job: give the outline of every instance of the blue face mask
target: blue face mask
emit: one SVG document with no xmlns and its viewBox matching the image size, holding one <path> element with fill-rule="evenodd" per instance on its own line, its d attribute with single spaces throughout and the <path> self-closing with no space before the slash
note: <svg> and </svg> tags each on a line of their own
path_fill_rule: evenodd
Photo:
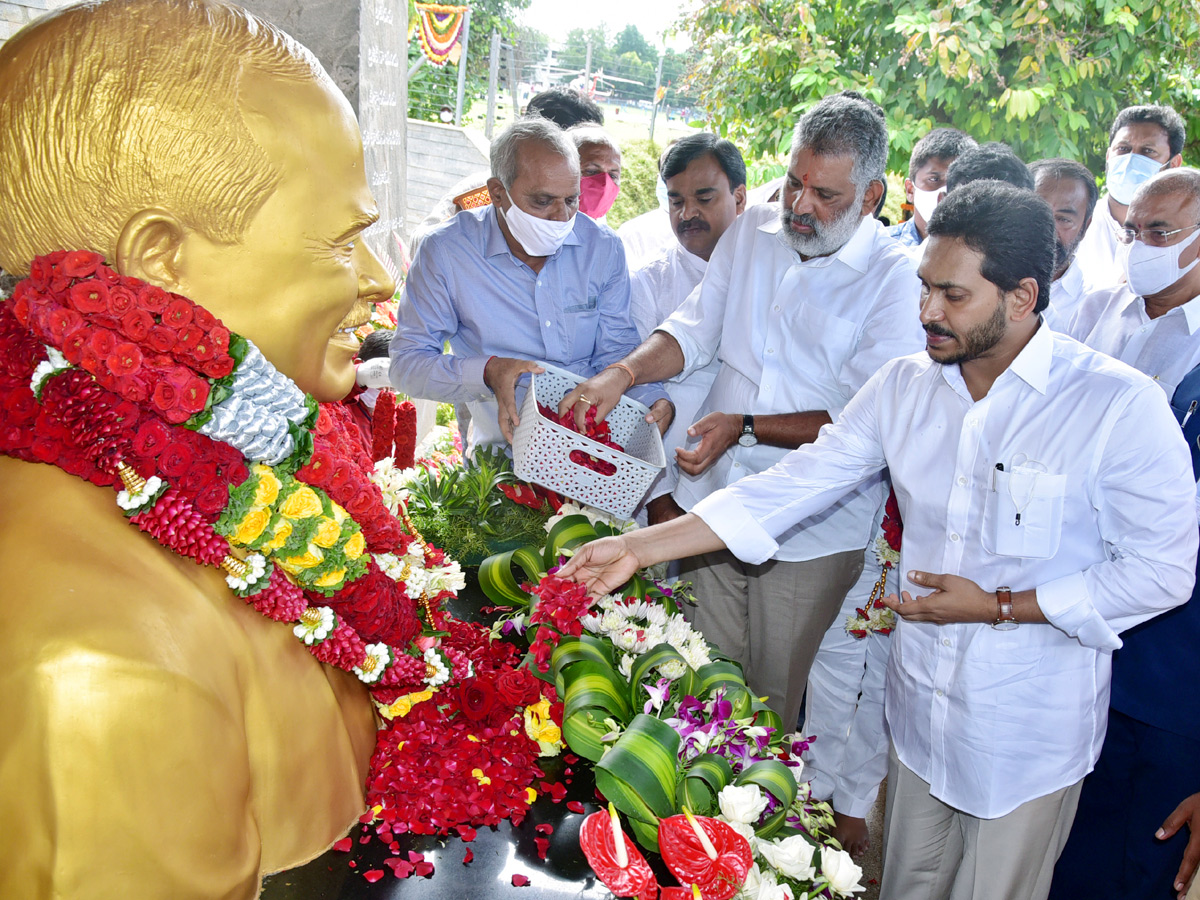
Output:
<svg viewBox="0 0 1200 900">
<path fill-rule="evenodd" d="M 1123 206 L 1129 205 L 1138 187 L 1162 169 L 1163 164 L 1151 158 L 1139 154 L 1129 153 L 1112 157 L 1108 160 L 1106 170 L 1106 190 L 1111 197 Z"/>
</svg>

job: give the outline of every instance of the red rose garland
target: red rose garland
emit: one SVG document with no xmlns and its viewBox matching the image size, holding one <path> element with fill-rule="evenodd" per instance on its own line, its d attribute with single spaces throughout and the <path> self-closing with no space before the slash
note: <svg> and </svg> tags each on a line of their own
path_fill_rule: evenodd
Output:
<svg viewBox="0 0 1200 900">
<path fill-rule="evenodd" d="M 182 297 L 116 274 L 93 252 L 60 252 L 36 259 L 11 300 L 0 305 L 0 453 L 33 462 L 46 462 L 100 486 L 129 487 L 129 479 L 162 478 L 167 487 L 131 514 L 131 522 L 170 549 L 204 564 L 236 567 L 228 542 L 212 527 L 230 502 L 230 488 L 243 484 L 250 472 L 238 449 L 192 430 L 229 389 L 239 359 L 230 352 L 234 337 L 211 314 Z M 539 681 L 515 667 L 513 648 L 491 641 L 486 629 L 452 620 L 438 608 L 448 591 L 422 600 L 428 628 L 451 633 L 441 648 L 457 681 L 415 717 L 396 719 L 381 732 L 369 784 L 372 803 L 383 808 L 396 831 L 418 827 L 443 831 L 463 822 L 492 823 L 503 817 L 520 817 L 530 801 L 526 787 L 536 777 L 538 744 L 517 725 L 521 706 L 537 697 Z M 330 597 L 308 595 L 275 566 L 263 587 L 245 598 L 265 616 L 292 624 L 314 606 L 331 606 L 340 619 L 330 635 L 308 647 L 317 659 L 348 670 L 365 664 L 367 640 L 390 644 L 393 662 L 371 688 L 384 703 L 425 684 L 427 661 L 403 652 L 423 630 L 416 602 L 371 559 L 363 576 L 346 583 Z M 312 450 L 295 478 L 325 493 L 354 519 L 370 552 L 404 554 L 414 538 L 384 504 L 381 492 L 368 478 L 373 456 L 340 404 L 322 407 L 315 423 Z M 455 743 L 496 777 L 489 792 L 462 782 L 450 748 Z M 426 779 L 403 779 L 400 750 L 429 756 L 420 764 L 441 779 L 442 791 L 430 793 Z M 51 366 L 46 345 L 60 348 L 71 369 Z M 442 551 L 424 546 L 426 565 L 444 564 Z M 440 804 L 436 817 L 425 815 L 432 797 Z"/>
</svg>

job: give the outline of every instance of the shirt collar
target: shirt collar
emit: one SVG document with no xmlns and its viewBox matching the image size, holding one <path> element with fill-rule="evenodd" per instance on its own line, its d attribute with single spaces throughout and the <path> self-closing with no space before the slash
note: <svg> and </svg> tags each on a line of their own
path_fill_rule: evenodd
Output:
<svg viewBox="0 0 1200 900">
<path fill-rule="evenodd" d="M 515 261 L 520 262 L 511 251 L 498 222 L 496 206 L 490 203 L 485 209 L 483 216 L 485 232 L 485 240 L 484 257 L 492 257 L 507 254 L 512 257 Z M 583 214 L 577 214 L 573 229 L 564 242 L 564 246 L 582 244 L 578 232 Z M 561 248 L 548 258 L 553 259 L 561 253 Z"/>
<path fill-rule="evenodd" d="M 1200 295 L 1169 311 L 1160 318 L 1176 314 L 1176 309 L 1184 317 L 1189 334 L 1194 335 L 1200 327 Z M 1128 314 L 1133 313 L 1141 323 L 1151 322 L 1146 311 L 1144 298 L 1135 294 L 1126 287 L 1126 294 L 1121 303 L 1120 312 Z"/>
<path fill-rule="evenodd" d="M 1082 271 L 1079 265 L 1077 257 L 1073 257 L 1067 269 L 1059 280 L 1062 290 L 1072 297 L 1079 295 L 1083 288 L 1083 278 Z"/>
<path fill-rule="evenodd" d="M 1025 346 L 1017 355 L 1009 366 L 1010 371 L 1040 393 L 1045 394 L 1047 390 L 1053 351 L 1052 329 L 1042 323 Z"/>
<path fill-rule="evenodd" d="M 848 241 L 834 253 L 828 256 L 811 258 L 798 264 L 816 267 L 828 266 L 835 260 L 840 261 L 861 273 L 867 272 L 876 233 L 884 227 L 872 216 L 864 216 L 858 227 Z M 758 227 L 765 233 L 778 235 L 779 242 L 799 260 L 799 256 L 782 237 L 782 220 L 778 216 Z"/>
<path fill-rule="evenodd" d="M 708 262 L 702 258 L 688 251 L 681 244 L 676 244 L 674 249 L 680 264 L 685 270 L 697 275 L 702 276 L 705 272 L 707 268 Z"/>
</svg>

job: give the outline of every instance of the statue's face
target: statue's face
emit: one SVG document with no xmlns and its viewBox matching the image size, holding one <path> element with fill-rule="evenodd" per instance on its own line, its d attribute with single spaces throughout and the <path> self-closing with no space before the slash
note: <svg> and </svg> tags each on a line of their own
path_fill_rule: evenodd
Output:
<svg viewBox="0 0 1200 900">
<path fill-rule="evenodd" d="M 356 340 L 346 332 L 366 322 L 371 304 L 391 298 L 395 284 L 362 239 L 362 231 L 378 217 L 366 179 L 361 138 L 349 104 L 333 86 L 316 81 L 294 83 L 250 73 L 243 83 L 242 106 L 253 134 L 281 175 L 279 185 L 253 218 L 239 244 L 218 244 L 193 231 L 185 238 L 182 285 L 192 300 L 208 308 L 232 329 L 253 341 L 268 359 L 306 391 L 323 401 L 342 399 L 353 387 Z"/>
</svg>

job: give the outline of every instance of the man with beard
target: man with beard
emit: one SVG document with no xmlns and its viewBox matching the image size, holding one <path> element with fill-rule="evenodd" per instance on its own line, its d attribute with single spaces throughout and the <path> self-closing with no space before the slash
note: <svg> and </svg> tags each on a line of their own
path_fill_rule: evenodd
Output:
<svg viewBox="0 0 1200 900">
<path fill-rule="evenodd" d="M 834 421 L 862 384 L 886 361 L 920 348 L 920 330 L 912 314 L 917 302 L 915 262 L 872 215 L 883 190 L 888 135 L 881 111 L 857 94 L 843 93 L 824 99 L 796 124 L 781 205 L 751 206 L 728 230 L 714 249 L 702 283 L 673 315 L 617 367 L 588 381 L 565 397 L 562 409 L 573 403 L 580 422 L 590 403 L 604 417 L 629 386 L 696 372 L 717 358 L 721 368 L 689 434 L 699 443 L 675 452 L 681 475 L 673 496 L 684 510 L 744 475 L 765 470 Z M 796 723 L 809 668 L 822 636 L 860 573 L 882 494 L 879 476 L 857 488 L 820 520 L 792 529 L 772 559 L 747 565 L 725 550 L 690 559 L 682 567 L 701 601 L 693 620 L 706 637 L 743 665 L 748 684 L 776 708 L 790 728 Z"/>
<path fill-rule="evenodd" d="M 668 217 L 677 240 L 673 247 L 631 272 L 631 315 L 643 341 L 684 302 L 700 282 L 719 239 L 744 210 L 746 198 L 746 168 L 741 153 L 733 143 L 708 132 L 686 136 L 671 145 L 662 156 L 661 172 L 668 190 Z M 678 476 L 672 451 L 687 444 L 687 431 L 713 383 L 721 363 L 715 359 L 705 367 L 670 381 L 668 389 L 676 408 L 676 416 L 664 437 L 669 466 L 651 488 L 646 507 L 651 524 L 667 520 L 683 513 L 670 495 Z"/>
<path fill-rule="evenodd" d="M 1035 180 L 1035 190 L 1051 207 L 1055 221 L 1057 260 L 1048 306 L 1042 316 L 1051 327 L 1064 333 L 1087 291 L 1083 271 L 1076 259 L 1076 251 L 1089 225 L 1099 196 L 1095 180 L 1087 168 L 1074 160 L 1056 158 L 1035 161 L 1028 167 Z"/>
<path fill-rule="evenodd" d="M 1074 817 L 1081 781 L 1097 759 L 1105 727 L 1112 652 L 1121 645 L 1119 633 L 1181 603 L 1191 590 L 1197 545 L 1192 466 L 1165 396 L 1150 378 L 1041 324 L 1055 261 L 1052 213 L 1036 194 L 988 180 L 951 191 L 933 213 L 919 273 L 927 352 L 892 361 L 875 374 L 815 442 L 799 448 L 771 469 L 716 493 L 673 522 L 585 545 L 560 572 L 601 595 L 642 566 L 678 556 L 726 547 L 751 564 L 769 558 L 796 523 L 812 523 L 885 467 L 890 471 L 904 525 L 900 595 L 886 598 L 899 617 L 886 677 L 886 712 L 892 749 L 889 765 L 881 900 L 1045 899 L 1053 867 Z"/>
</svg>

